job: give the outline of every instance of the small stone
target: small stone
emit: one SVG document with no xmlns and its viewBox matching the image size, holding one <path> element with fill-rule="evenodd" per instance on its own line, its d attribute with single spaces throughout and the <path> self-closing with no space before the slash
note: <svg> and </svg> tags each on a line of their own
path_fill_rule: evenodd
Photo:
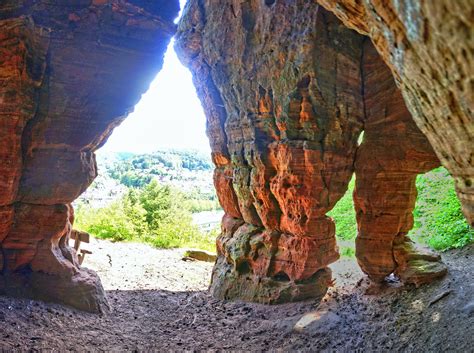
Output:
<svg viewBox="0 0 474 353">
<path fill-rule="evenodd" d="M 215 254 L 202 250 L 188 250 L 184 253 L 184 257 L 181 259 L 185 261 L 191 260 L 195 260 L 207 262 L 215 262 L 217 257 Z"/>
<path fill-rule="evenodd" d="M 467 315 L 465 316 L 472 317 L 474 314 L 474 301 L 471 302 L 467 304 L 467 305 L 463 307 L 462 311 Z"/>
<path fill-rule="evenodd" d="M 306 314 L 295 324 L 294 329 L 297 332 L 309 331 L 314 332 L 319 332 L 323 331 L 326 332 L 330 330 L 336 326 L 341 320 L 341 318 L 337 314 L 333 313 L 328 310 L 321 310 Z"/>
</svg>

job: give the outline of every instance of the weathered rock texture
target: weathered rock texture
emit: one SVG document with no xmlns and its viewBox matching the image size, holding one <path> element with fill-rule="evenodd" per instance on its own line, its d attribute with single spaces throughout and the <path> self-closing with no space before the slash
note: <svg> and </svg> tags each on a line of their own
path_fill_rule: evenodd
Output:
<svg viewBox="0 0 474 353">
<path fill-rule="evenodd" d="M 216 166 L 215 183 L 219 198 L 226 214 L 223 220 L 222 233 L 217 242 L 219 256 L 213 274 L 211 289 L 216 296 L 223 298 L 238 298 L 269 303 L 323 296 L 331 282 L 330 270 L 326 266 L 338 259 L 334 221 L 325 215 L 343 195 L 354 172 L 358 175 L 355 198 L 359 227 L 357 255 L 363 270 L 377 282 L 395 271 L 406 283 L 424 283 L 444 274 L 446 270 L 437 257 L 417 252 L 405 236 L 414 223 L 412 213 L 416 199 L 415 176 L 438 166 L 439 162 L 428 141 L 414 123 L 390 72 L 368 38 L 346 27 L 332 14 L 312 1 L 231 1 L 191 0 L 179 25 L 176 46 L 182 60 L 193 72 L 196 87 L 206 113 L 213 157 Z M 365 134 L 360 148 L 357 142 L 363 129 Z"/>
<path fill-rule="evenodd" d="M 119 0 L 103 0 L 19 1 L 7 0 L 0 3 L 0 162 L 0 293 L 29 296 L 66 303 L 85 310 L 99 311 L 107 306 L 101 284 L 96 274 L 79 266 L 75 254 L 67 245 L 73 222 L 73 211 L 70 203 L 87 188 L 97 174 L 94 151 L 104 143 L 112 131 L 129 113 L 162 65 L 164 51 L 175 30 L 173 22 L 179 8 L 177 1 Z"/>
<path fill-rule="evenodd" d="M 474 96 L 473 82 L 474 68 L 474 4 L 472 0 L 399 1 L 395 0 L 317 0 L 334 13 L 348 26 L 371 38 L 381 56 L 389 66 L 402 92 L 408 107 L 417 125 L 427 137 L 441 162 L 450 171 L 456 182 L 456 188 L 468 222 L 474 227 L 474 120 L 473 116 Z"/>
<path fill-rule="evenodd" d="M 358 149 L 355 163 L 356 183 L 354 197 L 358 226 L 358 236 L 356 240 L 356 256 L 361 267 L 372 279 L 380 281 L 393 272 L 406 282 L 418 284 L 431 281 L 433 278 L 444 275 L 446 270 L 443 264 L 438 263 L 439 257 L 418 251 L 406 236 L 408 232 L 413 226 L 413 210 L 415 206 L 417 192 L 415 183 L 417 174 L 426 172 L 438 166 L 439 162 L 428 141 L 416 126 L 405 105 L 401 94 L 396 86 L 390 71 L 378 54 L 370 41 L 366 39 L 364 43 L 361 68 L 365 115 L 364 124 L 364 138 Z"/>
<path fill-rule="evenodd" d="M 416 197 L 415 176 L 439 165 L 438 157 L 454 176 L 467 218 L 473 223 L 473 205 L 472 32 L 473 6 L 471 1 L 332 1 L 320 0 L 334 15 L 310 0 L 190 0 L 179 27 L 177 47 L 184 63 L 193 71 L 195 84 L 206 113 L 215 171 L 215 184 L 225 215 L 217 244 L 219 255 L 213 274 L 211 289 L 216 296 L 272 303 L 323 296 L 332 280 L 328 264 L 338 259 L 334 221 L 326 215 L 343 195 L 354 172 L 357 177 L 354 197 L 358 223 L 357 258 L 362 268 L 375 282 L 394 272 L 408 283 L 422 284 L 446 273 L 437 255 L 419 252 L 406 236 L 413 223 L 412 212 Z M 176 0 L 7 0 L 0 3 L 0 263 L 0 293 L 31 296 L 70 304 L 85 310 L 98 311 L 107 306 L 97 275 L 79 267 L 76 256 L 67 245 L 74 219 L 71 203 L 97 175 L 94 152 L 131 110 L 162 65 L 163 52 L 176 27 L 171 23 L 179 8 Z"/>
</svg>

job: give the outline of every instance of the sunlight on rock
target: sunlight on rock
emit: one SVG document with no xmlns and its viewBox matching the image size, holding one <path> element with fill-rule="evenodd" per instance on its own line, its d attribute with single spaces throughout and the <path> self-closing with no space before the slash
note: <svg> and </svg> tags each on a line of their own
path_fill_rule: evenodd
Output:
<svg viewBox="0 0 474 353">
<path fill-rule="evenodd" d="M 422 300 L 418 299 L 412 302 L 412 308 L 417 312 L 422 312 L 424 308 L 424 304 L 423 304 Z"/>
<path fill-rule="evenodd" d="M 441 314 L 438 312 L 434 312 L 436 313 L 433 313 L 431 317 L 432 321 L 433 322 L 435 323 L 439 321 L 441 317 Z"/>
</svg>

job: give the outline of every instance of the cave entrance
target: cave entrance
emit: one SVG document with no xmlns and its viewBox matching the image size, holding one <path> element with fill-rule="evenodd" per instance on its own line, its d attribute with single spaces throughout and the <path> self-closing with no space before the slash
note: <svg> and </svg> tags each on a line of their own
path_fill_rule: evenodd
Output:
<svg viewBox="0 0 474 353">
<path fill-rule="evenodd" d="M 74 202 L 75 218 L 71 244 L 76 250 L 83 265 L 98 272 L 106 289 L 134 289 L 132 283 L 138 286 L 144 281 L 146 289 L 171 289 L 171 281 L 161 280 L 158 272 L 164 279 L 176 274 L 175 282 L 179 282 L 179 276 L 184 279 L 176 285 L 175 291 L 185 287 L 193 282 L 192 271 L 199 278 L 198 282 L 207 283 L 209 271 L 202 272 L 209 265 L 193 266 L 181 261 L 181 257 L 198 257 L 205 260 L 211 259 L 215 250 L 215 240 L 223 213 L 218 202 L 213 185 L 213 167 L 210 157 L 209 143 L 205 131 L 205 117 L 188 69 L 181 64 L 174 50 L 174 39 L 172 39 L 165 53 L 163 66 L 134 110 L 122 124 L 116 128 L 106 144 L 97 152 L 98 176 L 90 187 Z M 146 244 L 160 249 L 189 248 L 207 251 L 202 253 L 169 250 L 160 252 L 145 245 Z M 176 272 L 169 271 L 170 266 L 176 268 Z M 138 254 L 148 254 L 142 257 L 136 258 Z M 185 0 L 180 3 L 183 10 Z"/>
</svg>

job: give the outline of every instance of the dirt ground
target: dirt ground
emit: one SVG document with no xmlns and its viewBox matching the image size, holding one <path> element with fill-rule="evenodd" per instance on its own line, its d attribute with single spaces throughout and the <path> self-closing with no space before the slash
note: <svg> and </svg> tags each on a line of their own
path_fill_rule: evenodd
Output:
<svg viewBox="0 0 474 353">
<path fill-rule="evenodd" d="M 66 307 L 34 301 L 0 297 L 0 348 L 4 351 L 161 351 L 220 351 L 225 350 L 264 351 L 316 351 L 341 352 L 352 351 L 375 352 L 398 351 L 435 352 L 474 352 L 474 246 L 443 254 L 443 258 L 450 268 L 449 275 L 441 281 L 421 288 L 401 287 L 396 282 L 375 292 L 352 259 L 342 259 L 332 267 L 336 280 L 336 286 L 330 290 L 318 308 L 313 301 L 272 306 L 220 301 L 210 297 L 206 291 L 208 285 L 212 264 L 201 262 L 180 260 L 184 250 L 157 250 L 143 244 L 113 243 L 96 240 L 83 247 L 93 251 L 83 264 L 99 272 L 112 308 L 110 313 L 102 316 L 80 312 Z"/>
</svg>

